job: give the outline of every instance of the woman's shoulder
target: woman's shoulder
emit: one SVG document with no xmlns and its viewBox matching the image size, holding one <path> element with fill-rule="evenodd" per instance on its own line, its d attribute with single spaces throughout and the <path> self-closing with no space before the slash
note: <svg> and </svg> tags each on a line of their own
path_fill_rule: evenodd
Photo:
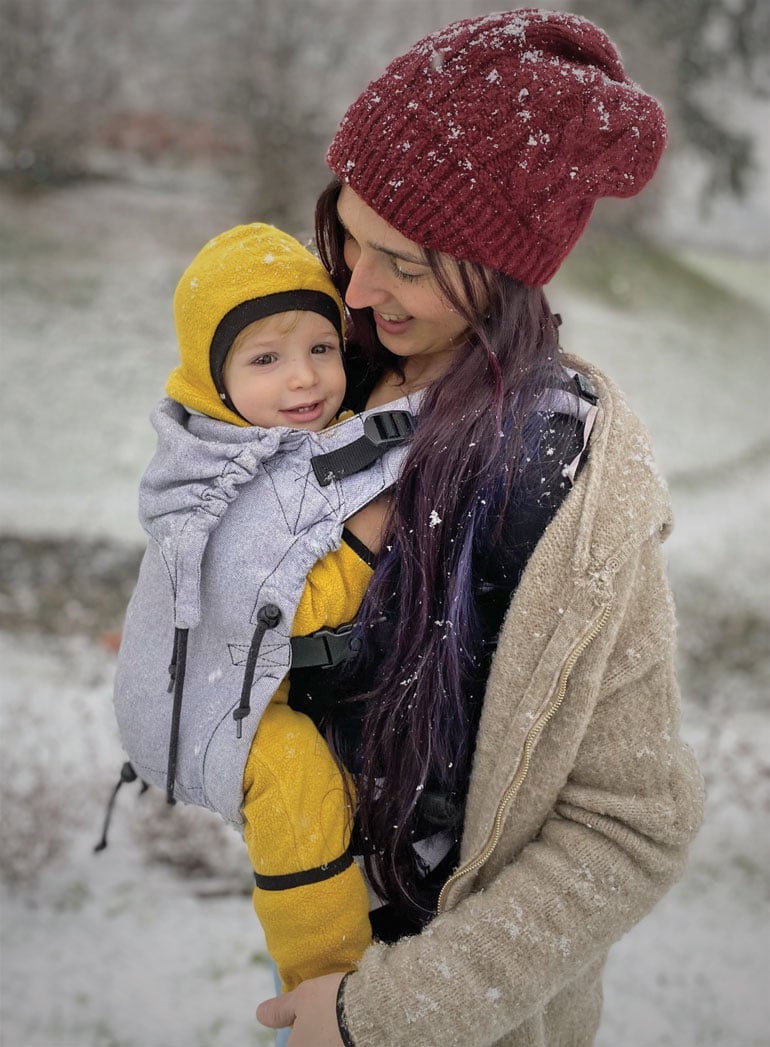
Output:
<svg viewBox="0 0 770 1047">
<path fill-rule="evenodd" d="M 590 439 L 590 451 L 586 467 L 578 479 L 575 493 L 582 491 L 580 511 L 583 532 L 591 541 L 593 560 L 611 555 L 613 550 L 655 533 L 665 538 L 672 526 L 671 504 L 667 484 L 657 465 L 652 438 L 645 424 L 638 416 L 617 384 L 598 367 L 574 356 L 566 356 L 564 363 L 589 378 L 597 393 L 598 414 Z"/>
<path fill-rule="evenodd" d="M 598 445 L 609 467 L 620 469 L 644 487 L 651 484 L 665 493 L 666 484 L 657 466 L 652 437 L 645 423 L 634 410 L 625 394 L 610 376 L 595 365 L 573 355 L 564 357 L 565 365 L 586 376 L 595 390 L 599 412 L 596 426 L 591 438 L 592 455 Z"/>
</svg>

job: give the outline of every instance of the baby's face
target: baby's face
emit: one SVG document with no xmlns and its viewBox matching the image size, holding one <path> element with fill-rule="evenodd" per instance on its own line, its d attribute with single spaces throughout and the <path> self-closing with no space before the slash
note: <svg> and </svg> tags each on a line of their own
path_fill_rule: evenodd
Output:
<svg viewBox="0 0 770 1047">
<path fill-rule="evenodd" d="M 346 385 L 339 334 L 326 318 L 314 312 L 296 311 L 273 315 L 250 324 L 239 333 L 228 353 L 223 370 L 224 385 L 231 400 L 240 414 L 253 425 L 269 428 L 279 426 L 319 431 L 329 425 L 339 411 Z"/>
</svg>

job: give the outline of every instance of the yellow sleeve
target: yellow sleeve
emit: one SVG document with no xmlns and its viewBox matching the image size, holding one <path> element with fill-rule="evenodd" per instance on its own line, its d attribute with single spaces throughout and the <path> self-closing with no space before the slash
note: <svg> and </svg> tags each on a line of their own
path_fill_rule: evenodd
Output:
<svg viewBox="0 0 770 1047">
<path fill-rule="evenodd" d="M 352 782 L 343 775 L 311 719 L 287 707 L 289 681 L 285 678 L 262 716 L 244 771 L 244 836 L 255 872 L 277 878 L 303 870 L 325 868 L 346 853 L 349 844 L 354 802 Z M 358 867 L 354 864 L 318 882 L 282 889 L 254 889 L 253 904 L 264 931 L 269 952 L 277 964 L 285 992 L 303 980 L 334 971 L 352 970 L 371 939 L 366 888 Z M 345 543 L 317 563 L 309 573 L 292 628 L 293 635 L 303 635 L 325 626 L 333 628 L 352 620 L 358 611 L 373 570 Z"/>
<path fill-rule="evenodd" d="M 306 635 L 322 627 L 335 628 L 354 619 L 361 605 L 373 572 L 372 568 L 344 541 L 339 549 L 332 551 L 314 565 L 308 575 L 305 587 L 296 612 L 292 628 L 292 636 Z"/>
</svg>

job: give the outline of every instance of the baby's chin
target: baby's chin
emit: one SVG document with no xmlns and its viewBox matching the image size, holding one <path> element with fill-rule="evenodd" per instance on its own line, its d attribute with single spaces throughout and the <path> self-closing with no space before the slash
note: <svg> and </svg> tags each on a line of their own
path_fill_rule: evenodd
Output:
<svg viewBox="0 0 770 1047">
<path fill-rule="evenodd" d="M 309 431 L 318 432 L 322 431 L 331 426 L 335 423 L 337 416 L 336 411 L 333 416 L 327 420 L 311 424 L 306 427 Z"/>
<path fill-rule="evenodd" d="M 267 426 L 262 423 L 264 427 L 284 426 L 299 431 L 319 432 L 334 424 L 337 420 L 340 408 L 336 407 L 331 411 L 325 404 L 323 410 L 318 414 L 314 412 L 306 419 L 296 412 L 282 412 L 275 418 L 271 420 L 271 424 Z"/>
<path fill-rule="evenodd" d="M 307 428 L 315 432 L 319 432 L 333 425 L 337 422 L 341 409 L 341 404 L 326 418 L 322 418 L 308 426 Z"/>
<path fill-rule="evenodd" d="M 327 421 L 323 421 L 319 420 L 305 424 L 297 422 L 286 423 L 288 427 L 300 431 L 321 432 L 335 423 L 336 415 Z"/>
</svg>

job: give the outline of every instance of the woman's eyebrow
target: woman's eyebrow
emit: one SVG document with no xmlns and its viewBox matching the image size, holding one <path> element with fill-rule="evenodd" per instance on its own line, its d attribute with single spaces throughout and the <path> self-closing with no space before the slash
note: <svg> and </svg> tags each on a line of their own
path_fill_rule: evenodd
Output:
<svg viewBox="0 0 770 1047">
<path fill-rule="evenodd" d="M 396 258 L 416 265 L 427 266 L 427 263 L 424 257 L 415 255 L 411 253 L 393 249 L 381 244 L 369 241 L 366 245 L 371 249 L 383 253 L 392 258 Z M 352 237 L 352 235 L 337 211 L 337 219 L 339 224 L 346 234 Z"/>
<path fill-rule="evenodd" d="M 423 257 L 419 257 L 407 252 L 392 249 L 376 243 L 371 242 L 367 245 L 374 250 L 383 253 L 387 256 L 414 264 L 423 266 L 427 266 L 427 263 Z"/>
</svg>

